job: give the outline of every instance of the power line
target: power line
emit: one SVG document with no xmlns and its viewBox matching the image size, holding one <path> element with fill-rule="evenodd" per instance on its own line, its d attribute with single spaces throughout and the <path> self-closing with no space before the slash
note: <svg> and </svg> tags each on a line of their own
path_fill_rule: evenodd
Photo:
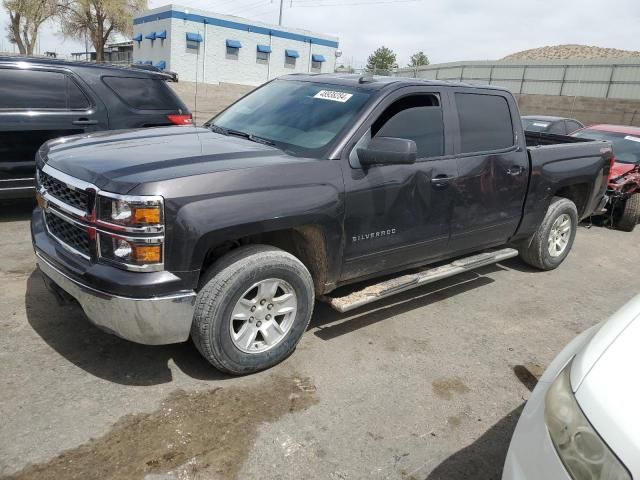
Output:
<svg viewBox="0 0 640 480">
<path fill-rule="evenodd" d="M 268 8 L 259 10 L 257 11 L 253 11 L 251 12 L 253 19 L 257 16 L 264 15 L 270 13 L 277 13 L 277 10 L 274 11 L 275 4 L 271 4 Z M 270 21 L 268 22 L 265 23 L 274 23 Z"/>
<path fill-rule="evenodd" d="M 262 6 L 264 4 L 264 0 L 260 0 L 257 2 L 251 3 L 241 6 L 236 4 L 234 7 L 231 7 L 227 14 L 228 14 L 232 15 L 237 13 L 244 12 L 258 6 Z"/>
<path fill-rule="evenodd" d="M 423 0 L 381 0 L 377 1 L 369 0 L 358 1 L 351 3 L 346 2 L 334 3 L 325 3 L 312 4 L 319 0 L 295 0 L 292 7 L 307 8 L 313 8 L 337 6 L 361 6 L 368 5 L 366 6 L 395 4 L 405 4 L 425 1 Z"/>
<path fill-rule="evenodd" d="M 214 5 L 215 8 L 219 8 L 223 6 L 227 7 L 228 5 L 232 5 L 237 6 L 239 2 L 236 0 L 228 0 L 226 1 L 216 2 L 216 5 Z"/>
</svg>

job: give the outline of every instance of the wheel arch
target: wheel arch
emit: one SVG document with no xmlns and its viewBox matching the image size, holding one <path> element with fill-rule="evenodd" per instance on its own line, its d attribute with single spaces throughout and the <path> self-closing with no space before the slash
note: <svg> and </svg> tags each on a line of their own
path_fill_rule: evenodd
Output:
<svg viewBox="0 0 640 480">
<path fill-rule="evenodd" d="M 586 210 L 589 203 L 593 188 L 591 184 L 587 183 L 573 183 L 570 184 L 559 186 L 553 194 L 553 197 L 558 197 L 565 198 L 572 201 L 576 206 L 579 218 L 583 218 L 583 215 L 587 214 Z"/>
<path fill-rule="evenodd" d="M 292 223 L 288 225 L 277 222 L 266 225 L 264 223 L 236 226 L 223 232 L 211 232 L 202 236 L 196 244 L 193 261 L 195 269 L 200 269 L 201 275 L 219 259 L 231 251 L 241 246 L 255 244 L 267 245 L 279 248 L 291 254 L 300 260 L 310 272 L 313 279 L 316 294 L 321 295 L 331 288 L 339 274 L 339 263 L 337 259 L 342 258 L 337 248 L 330 246 L 338 244 L 328 240 L 332 233 L 326 226 L 317 222 Z"/>
</svg>

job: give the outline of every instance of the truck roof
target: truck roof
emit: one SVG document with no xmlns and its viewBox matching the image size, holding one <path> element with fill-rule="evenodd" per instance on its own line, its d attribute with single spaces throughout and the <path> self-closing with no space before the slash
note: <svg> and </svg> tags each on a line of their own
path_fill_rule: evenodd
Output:
<svg viewBox="0 0 640 480">
<path fill-rule="evenodd" d="M 286 75 L 280 78 L 286 80 L 293 80 L 323 83 L 353 87 L 358 87 L 370 90 L 380 90 L 391 85 L 399 86 L 420 85 L 457 87 L 489 89 L 501 91 L 509 91 L 505 88 L 489 85 L 485 85 L 471 84 L 460 82 L 402 77 L 378 76 L 366 76 L 358 74 L 345 74 L 341 73 L 325 74 L 310 74 L 298 73 Z"/>
</svg>

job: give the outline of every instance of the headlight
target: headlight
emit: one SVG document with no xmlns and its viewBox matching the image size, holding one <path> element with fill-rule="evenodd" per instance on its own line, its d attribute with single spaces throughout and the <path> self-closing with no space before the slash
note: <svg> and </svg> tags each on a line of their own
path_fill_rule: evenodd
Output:
<svg viewBox="0 0 640 480">
<path fill-rule="evenodd" d="M 100 260 L 108 262 L 125 269 L 135 271 L 158 271 L 164 268 L 164 223 L 163 198 L 158 196 L 139 196 L 117 195 L 99 191 L 97 198 L 96 221 L 98 226 L 97 239 L 99 247 L 98 254 Z"/>
<path fill-rule="evenodd" d="M 118 236 L 100 231 L 99 236 L 100 258 L 126 267 L 132 270 L 154 270 L 153 266 L 161 266 L 163 262 L 163 237 L 146 238 L 126 237 Z"/>
<path fill-rule="evenodd" d="M 605 480 L 631 480 L 630 474 L 608 447 L 593 428 L 582 412 L 576 400 L 571 387 L 570 378 L 571 362 L 556 379 L 547 392 L 545 400 L 545 422 L 553 443 L 562 462 L 573 479 L 580 480 L 600 479 Z"/>
<path fill-rule="evenodd" d="M 139 230 L 150 231 L 159 231 L 163 223 L 163 203 L 161 197 L 134 197 L 124 196 L 113 198 L 100 195 L 98 198 L 97 218 L 99 222 L 107 224 L 128 227 L 133 231 Z"/>
</svg>

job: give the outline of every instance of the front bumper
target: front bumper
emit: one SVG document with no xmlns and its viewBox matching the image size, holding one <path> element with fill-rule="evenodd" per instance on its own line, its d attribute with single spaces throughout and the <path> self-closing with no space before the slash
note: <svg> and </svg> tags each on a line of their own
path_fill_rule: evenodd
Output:
<svg viewBox="0 0 640 480">
<path fill-rule="evenodd" d="M 134 298 L 119 296 L 96 290 L 69 277 L 47 260 L 44 255 L 36 250 L 37 263 L 40 270 L 48 279 L 78 302 L 91 322 L 100 328 L 127 340 L 148 345 L 158 345 L 182 342 L 188 340 L 193 316 L 196 294 L 192 292 L 152 298 Z"/>
<path fill-rule="evenodd" d="M 509 448 L 502 475 L 502 480 L 572 480 L 558 455 L 547 430 L 544 418 L 545 398 L 548 389 L 558 375 L 567 364 L 597 332 L 599 324 L 585 331 L 568 344 L 549 366 L 536 386 L 521 415 L 513 435 Z"/>
<path fill-rule="evenodd" d="M 100 328 L 130 341 L 150 345 L 159 345 L 183 342 L 189 338 L 195 303 L 196 294 L 193 289 L 194 277 L 192 272 L 181 272 L 180 276 L 167 271 L 157 272 L 131 272 L 87 260 L 67 250 L 47 233 L 41 209 L 36 208 L 32 216 L 31 225 L 32 239 L 39 269 L 45 277 L 45 284 L 60 300 L 67 300 L 70 295 L 78 302 L 91 322 Z"/>
</svg>

